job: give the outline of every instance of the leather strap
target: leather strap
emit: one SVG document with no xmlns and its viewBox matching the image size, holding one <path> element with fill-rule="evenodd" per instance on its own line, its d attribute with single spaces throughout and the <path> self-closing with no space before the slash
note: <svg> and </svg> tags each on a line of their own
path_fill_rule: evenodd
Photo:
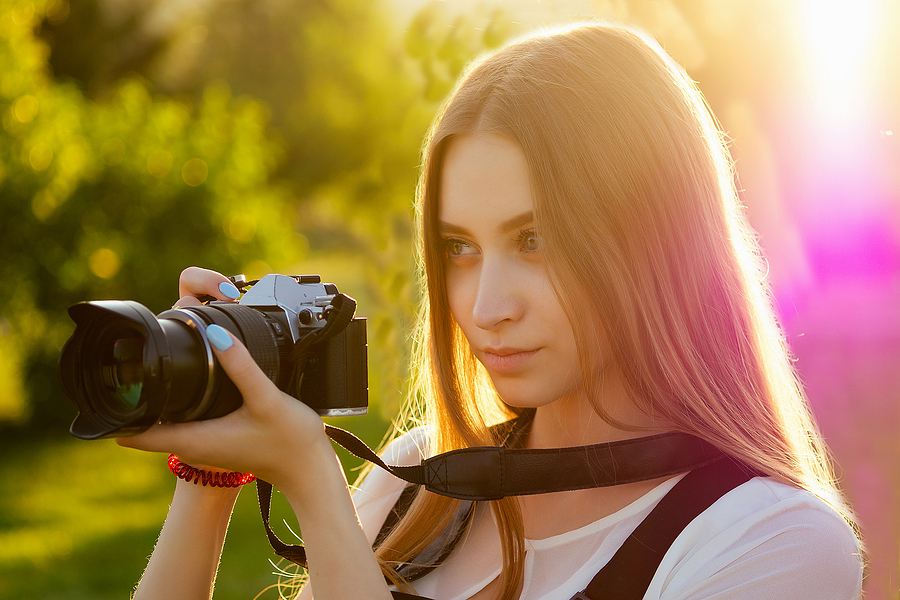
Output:
<svg viewBox="0 0 900 600">
<path fill-rule="evenodd" d="M 475 503 L 471 501 L 460 501 L 446 525 L 434 538 L 411 559 L 394 567 L 397 574 L 406 582 L 412 582 L 423 577 L 445 562 L 467 534 L 475 513 Z M 406 514 L 421 486 L 409 484 L 404 489 L 385 520 L 373 544 L 373 548 L 379 548 L 384 541 Z"/>
<path fill-rule="evenodd" d="M 322 328 L 313 330 L 295 344 L 286 360 L 286 364 L 300 364 L 300 368 L 295 368 L 295 371 L 302 372 L 305 361 L 304 357 L 312 346 L 322 342 L 344 330 L 352 320 L 356 310 L 356 300 L 344 294 L 335 294 L 331 301 L 331 307 L 326 317 L 326 323 Z"/>
<path fill-rule="evenodd" d="M 716 447 L 690 434 L 675 432 L 588 446 L 546 449 L 514 449 L 499 447 L 479 447 L 450 451 L 425 460 L 414 466 L 389 466 L 352 433 L 326 425 L 329 437 L 359 458 L 369 461 L 409 483 L 423 485 L 428 490 L 443 496 L 473 501 L 494 500 L 505 497 L 604 487 L 647 480 L 685 472 L 707 465 L 724 455 Z"/>
<path fill-rule="evenodd" d="M 582 447 L 530 450 L 499 447 L 470 448 L 449 452 L 424 460 L 417 466 L 393 466 L 387 464 L 361 440 L 349 432 L 325 424 L 328 436 L 356 456 L 373 463 L 409 483 L 420 485 L 437 494 L 467 500 L 492 500 L 505 497 L 611 486 L 657 478 L 697 469 L 721 459 L 724 455 L 714 446 L 692 435 L 677 432 Z M 278 555 L 306 567 L 305 549 L 301 546 L 284 544 L 270 528 L 269 520 L 272 486 L 268 482 L 257 480 L 257 490 L 262 518 L 270 544 Z"/>
<path fill-rule="evenodd" d="M 610 561 L 598 572 L 587 587 L 573 596 L 570 600 L 642 600 L 664 556 L 675 540 L 688 524 L 728 492 L 755 477 L 764 475 L 724 455 L 721 460 L 692 471 L 674 486 L 626 540 Z M 429 600 L 424 597 L 392 591 L 395 600 Z"/>
<path fill-rule="evenodd" d="M 271 546 L 277 555 L 305 568 L 307 567 L 307 562 L 305 548 L 303 545 L 286 544 L 280 540 L 270 526 L 270 510 L 273 487 L 270 483 L 257 478 L 257 493 L 260 510 L 267 537 Z"/>
<path fill-rule="evenodd" d="M 602 568 L 583 591 L 573 596 L 571 600 L 642 600 L 664 556 L 675 540 L 687 525 L 724 495 L 740 485 L 761 474 L 727 456 L 709 465 L 692 471 L 672 488 L 626 540 L 609 562 Z"/>
</svg>

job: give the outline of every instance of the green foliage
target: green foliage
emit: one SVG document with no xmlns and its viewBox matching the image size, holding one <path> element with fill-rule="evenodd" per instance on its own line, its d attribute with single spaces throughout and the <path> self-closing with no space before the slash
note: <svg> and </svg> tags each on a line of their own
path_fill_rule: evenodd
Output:
<svg viewBox="0 0 900 600">
<path fill-rule="evenodd" d="M 470 57 L 500 42 L 507 32 L 492 25 L 476 36 L 474 24 L 462 16 L 448 27 L 439 2 L 426 7 L 407 29 L 405 45 L 392 33 L 379 3 L 309 0 L 277 1 L 224 0 L 204 14 L 191 14 L 164 39 L 147 35 L 136 20 L 150 12 L 141 2 L 119 22 L 104 18 L 97 2 L 69 4 L 66 0 L 1 0 L 0 55 L 5 66 L 0 83 L 0 220 L 14 225 L 0 242 L 4 281 L 17 283 L 0 291 L 0 348 L 9 357 L 0 368 L 0 422 L 39 423 L 55 428 L 68 419 L 54 373 L 57 354 L 72 328 L 63 309 L 76 301 L 104 298 L 133 298 L 158 311 L 172 303 L 178 272 L 190 263 L 255 277 L 269 271 L 310 272 L 321 263 L 323 275 L 360 300 L 360 312 L 371 319 L 370 343 L 380 351 L 370 368 L 373 408 L 385 417 L 394 414 L 404 389 L 408 330 L 414 319 L 416 298 L 412 257 L 412 208 L 420 144 L 440 100 Z M 143 75 L 114 80 L 108 57 L 131 52 Z M 103 41 L 94 53 L 84 52 L 79 34 Z M 55 79 L 48 64 L 65 71 L 65 79 Z M 154 57 L 169 67 L 150 68 Z"/>
<path fill-rule="evenodd" d="M 19 440 L 15 447 L 0 453 L 0 555 L 0 597 L 7 599 L 53 598 L 71 600 L 127 597 L 146 565 L 146 559 L 156 540 L 174 488 L 174 480 L 165 465 L 165 457 L 118 448 L 112 441 L 85 443 L 73 438 L 54 441 Z M 275 581 L 268 559 L 277 558 L 269 548 L 260 518 L 253 484 L 242 491 L 233 515 L 217 588 L 217 598 L 248 600 Z M 274 494 L 272 525 L 283 540 L 293 541 L 289 530 L 280 521 L 292 514 L 282 494 Z M 275 598 L 278 594 L 268 593 L 263 598 Z"/>
<path fill-rule="evenodd" d="M 407 54 L 419 63 L 425 98 L 432 103 L 440 102 L 449 94 L 463 70 L 472 58 L 485 51 L 496 48 L 509 39 L 514 32 L 512 22 L 505 18 L 502 11 L 496 9 L 486 20 L 488 26 L 481 28 L 476 25 L 475 15 L 463 13 L 453 19 L 451 24 L 445 3 L 431 2 L 418 12 L 410 24 L 405 37 L 405 46 Z"/>
<path fill-rule="evenodd" d="M 46 70 L 47 46 L 34 36 L 34 27 L 48 8 L 46 2 L 0 2 L 0 61 L 6 66 L 0 80 L 0 218 L 6 231 L 0 240 L 0 273 L 7 284 L 0 293 L 0 346 L 14 357 L 5 367 L 11 380 L 26 379 L 25 394 L 14 386 L 0 385 L 0 416 L 24 420 L 30 409 L 51 422 L 61 399 L 53 382 L 55 357 L 71 330 L 63 307 L 80 300 L 104 298 L 136 298 L 157 311 L 172 302 L 178 273 L 186 262 L 215 265 L 226 272 L 239 270 L 253 257 L 279 256 L 296 261 L 303 253 L 291 234 L 288 194 L 268 180 L 279 159 L 279 148 L 266 132 L 267 109 L 253 99 L 233 99 L 226 85 L 207 86 L 198 102 L 153 95 L 147 82 L 135 78 L 118 82 L 105 101 L 88 101 L 73 84 L 55 82 Z"/>
<path fill-rule="evenodd" d="M 90 99 L 100 96 L 120 80 L 134 74 L 145 76 L 167 47 L 165 36 L 148 34 L 146 24 L 151 21 L 153 12 L 160 4 L 154 0 L 134 0 L 118 5 L 102 0 L 56 0 L 48 5 L 46 16 L 37 27 L 38 34 L 51 48 L 48 64 L 56 80 L 72 80 Z"/>
<path fill-rule="evenodd" d="M 403 78 L 403 57 L 393 45 L 380 1 L 363 3 L 347 0 L 295 0 L 287 2 L 242 0 L 222 1 L 200 19 L 208 33 L 200 43 L 174 42 L 172 53 L 182 57 L 161 79 L 161 84 L 171 91 L 197 94 L 198 84 L 218 80 L 227 80 L 237 93 L 250 94 L 265 101 L 272 111 L 273 123 L 285 140 L 287 152 L 279 170 L 299 186 L 301 195 L 319 184 L 337 181 L 340 176 L 383 171 L 385 162 L 408 158 L 409 142 L 420 131 L 403 131 L 405 107 L 416 101 L 414 89 Z M 355 195 L 358 204 L 372 202 L 365 193 Z"/>
<path fill-rule="evenodd" d="M 383 5 L 345 0 L 219 0 L 207 14 L 189 14 L 165 36 L 149 37 L 139 21 L 152 4 L 140 3 L 126 21 L 104 22 L 96 1 L 0 0 L 0 334 L 0 481 L 9 483 L 0 495 L 0 597 L 119 598 L 137 579 L 161 524 L 171 483 L 160 457 L 125 451 L 108 442 L 88 443 L 62 437 L 74 412 L 57 383 L 56 360 L 73 327 L 65 308 L 84 299 L 134 299 L 159 312 L 175 301 L 178 272 L 192 263 L 254 278 L 269 272 L 319 273 L 359 301 L 359 313 L 369 318 L 370 416 L 334 421 L 377 446 L 406 391 L 408 336 L 418 298 L 412 251 L 412 209 L 421 141 L 442 99 L 466 61 L 506 35 L 496 27 L 474 37 L 464 33 L 472 24 L 459 19 L 448 28 L 436 2 L 407 28 L 406 41 L 387 24 Z M 223 562 L 218 598 L 248 598 L 274 581 L 266 562 L 269 553 L 249 489 L 239 500 Z M 359 462 L 340 453 L 351 479 Z M 113 65 L 109 61 L 135 51 L 133 61 Z M 291 520 L 288 506 L 274 508 Z"/>
</svg>

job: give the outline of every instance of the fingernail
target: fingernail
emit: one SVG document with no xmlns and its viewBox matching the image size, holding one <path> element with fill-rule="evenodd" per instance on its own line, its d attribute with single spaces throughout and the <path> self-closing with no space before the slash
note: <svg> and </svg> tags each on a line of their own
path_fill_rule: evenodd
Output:
<svg viewBox="0 0 900 600">
<path fill-rule="evenodd" d="M 231 299 L 236 299 L 240 297 L 240 292 L 234 285 L 229 282 L 221 282 L 218 287 L 221 293 Z"/>
<path fill-rule="evenodd" d="M 224 351 L 228 349 L 232 346 L 233 342 L 232 338 L 225 329 L 218 325 L 213 324 L 208 326 L 206 330 L 207 337 L 211 344 L 219 351 Z"/>
</svg>

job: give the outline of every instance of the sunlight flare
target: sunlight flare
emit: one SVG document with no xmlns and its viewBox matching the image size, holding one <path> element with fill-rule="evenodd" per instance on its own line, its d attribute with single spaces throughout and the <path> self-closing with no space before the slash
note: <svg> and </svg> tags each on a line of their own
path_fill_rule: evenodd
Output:
<svg viewBox="0 0 900 600">
<path fill-rule="evenodd" d="M 825 117 L 841 120 L 860 110 L 865 100 L 871 62 L 869 56 L 873 48 L 878 16 L 884 0 L 803 0 L 801 17 L 810 51 L 812 73 L 819 107 Z"/>
</svg>

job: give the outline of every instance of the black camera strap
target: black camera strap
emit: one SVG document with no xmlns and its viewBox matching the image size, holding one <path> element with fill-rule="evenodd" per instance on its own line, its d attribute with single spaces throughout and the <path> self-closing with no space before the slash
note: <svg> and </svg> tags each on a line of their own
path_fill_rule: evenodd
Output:
<svg viewBox="0 0 900 600">
<path fill-rule="evenodd" d="M 723 454 L 721 459 L 703 467 L 693 470 L 680 480 L 657 504 L 623 543 L 611 558 L 594 576 L 586 588 L 572 596 L 570 600 L 641 600 L 645 595 L 664 557 L 681 532 L 696 518 L 728 492 L 755 477 L 765 475 Z M 408 581 L 421 577 L 435 568 L 453 552 L 455 540 L 451 540 L 448 548 L 441 547 L 441 559 L 434 561 L 421 561 L 422 554 L 400 566 L 398 572 Z M 386 521 L 379 536 L 385 535 L 402 516 L 410 505 L 409 492 L 415 488 L 411 486 L 406 488 Z M 393 591 L 393 600 L 430 600 L 422 596 Z"/>
<path fill-rule="evenodd" d="M 475 501 L 499 499 L 505 497 L 612 486 L 669 476 L 701 468 L 722 459 L 725 455 L 714 446 L 690 434 L 675 432 L 588 446 L 546 449 L 527 449 L 496 447 L 469 448 L 447 452 L 421 461 L 419 465 L 409 466 L 388 465 L 372 450 L 352 433 L 327 425 L 326 431 L 330 438 L 356 456 L 372 463 L 409 483 L 423 486 L 429 491 L 449 497 Z M 278 555 L 305 567 L 306 556 L 303 546 L 285 544 L 275 535 L 269 524 L 272 485 L 260 480 L 257 485 L 261 513 L 270 544 Z"/>
<path fill-rule="evenodd" d="M 428 490 L 443 496 L 472 501 L 494 500 L 507 497 L 613 486 L 673 475 L 704 466 L 720 458 L 723 454 L 716 447 L 690 434 L 675 432 L 594 445 L 564 448 L 530 449 L 495 447 L 476 447 L 451 451 L 426 459 L 416 466 L 394 466 L 384 463 L 380 457 L 353 434 L 326 424 L 326 431 L 331 439 L 359 458 L 371 462 L 408 483 L 424 486 Z"/>
<path fill-rule="evenodd" d="M 585 589 L 573 596 L 570 600 L 642 600 L 663 558 L 680 533 L 698 516 L 728 492 L 755 477 L 765 475 L 723 454 L 722 459 L 690 472 L 667 493 L 627 539 L 609 561 L 594 577 Z"/>
<path fill-rule="evenodd" d="M 293 365 L 293 369 L 289 389 L 300 389 L 300 379 L 306 368 L 313 346 L 321 343 L 338 334 L 348 326 L 354 317 L 357 302 L 352 298 L 344 294 L 335 294 L 325 315 L 326 321 L 322 327 L 312 331 L 298 341 L 291 350 L 285 362 Z"/>
</svg>

